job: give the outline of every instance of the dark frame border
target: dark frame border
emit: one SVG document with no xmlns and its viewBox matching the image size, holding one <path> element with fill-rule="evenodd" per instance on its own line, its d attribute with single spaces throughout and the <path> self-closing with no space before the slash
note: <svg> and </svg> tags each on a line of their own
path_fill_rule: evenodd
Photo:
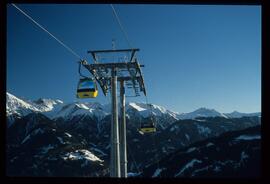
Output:
<svg viewBox="0 0 270 184">
<path fill-rule="evenodd" d="M 269 137 L 269 124 L 267 110 L 266 112 L 268 101 L 267 94 L 270 94 L 269 87 L 270 85 L 267 69 L 269 70 L 269 63 L 267 58 L 270 54 L 265 50 L 269 48 L 269 37 L 266 35 L 270 33 L 268 26 L 270 21 L 269 9 L 267 9 L 268 2 L 265 0 L 226 0 L 228 1 L 220 0 L 221 1 L 215 0 L 180 0 L 176 1 L 172 0 L 130 0 L 126 1 L 122 0 L 99 0 L 101 1 L 93 0 L 94 1 L 88 0 L 46 0 L 30 0 L 26 1 L 20 0 L 9 1 L 9 0 L 5 2 L 1 1 L 0 17 L 1 21 L 1 60 L 0 64 L 1 76 L 1 86 L 2 88 L 1 93 L 3 96 L 0 107 L 1 113 L 0 117 L 6 117 L 6 103 L 5 99 L 6 93 L 6 69 L 7 65 L 6 56 L 6 44 L 7 40 L 6 33 L 6 29 L 7 3 L 38 3 L 77 4 L 91 3 L 96 4 L 114 3 L 125 4 L 175 4 L 212 5 L 259 5 L 263 8 L 261 10 L 262 30 L 262 40 L 261 38 L 262 45 L 261 54 L 262 58 L 261 65 L 262 69 L 261 76 L 261 89 L 262 91 L 261 96 L 262 132 L 262 177 L 255 179 L 195 179 L 167 178 L 151 179 L 131 178 L 125 179 L 103 178 L 63 178 L 57 177 L 53 178 L 37 177 L 7 177 L 5 170 L 5 146 L 6 126 L 5 122 L 0 122 L 2 133 L 2 144 L 3 148 L 1 154 L 2 161 L 1 168 L 3 179 L 9 183 L 110 183 L 114 182 L 118 183 L 139 183 L 143 182 L 150 183 L 175 183 L 226 183 L 267 183 L 268 179 L 268 167 L 270 155 L 268 151 L 269 143 L 267 144 Z"/>
</svg>

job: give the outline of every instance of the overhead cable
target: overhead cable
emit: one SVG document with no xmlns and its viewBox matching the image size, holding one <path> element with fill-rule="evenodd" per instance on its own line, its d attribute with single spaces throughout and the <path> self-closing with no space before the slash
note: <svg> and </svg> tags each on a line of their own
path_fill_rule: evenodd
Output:
<svg viewBox="0 0 270 184">
<path fill-rule="evenodd" d="M 44 31 L 50 35 L 52 37 L 59 43 L 64 47 L 75 56 L 81 60 L 82 60 L 80 56 L 73 50 L 65 44 L 51 33 L 41 25 L 37 22 L 30 16 L 26 13 L 13 3 L 11 4 L 24 15 L 39 27 Z"/>
<path fill-rule="evenodd" d="M 115 9 L 111 3 L 110 5 L 111 7 L 118 23 L 122 32 L 123 33 L 126 40 L 130 48 L 132 48 L 132 45 L 129 39 L 126 31 L 124 30 L 123 25 L 122 25 L 118 15 Z"/>
</svg>

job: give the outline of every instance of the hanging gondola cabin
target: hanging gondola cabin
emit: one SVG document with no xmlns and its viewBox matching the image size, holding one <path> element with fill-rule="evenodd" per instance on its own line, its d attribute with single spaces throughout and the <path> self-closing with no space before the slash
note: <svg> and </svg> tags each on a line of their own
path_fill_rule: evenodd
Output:
<svg viewBox="0 0 270 184">
<path fill-rule="evenodd" d="M 157 131 L 156 130 L 156 128 L 154 122 L 152 118 L 149 118 L 151 119 L 146 122 L 142 123 L 141 124 L 140 131 L 144 133 L 149 133 Z"/>
<path fill-rule="evenodd" d="M 93 79 L 89 78 L 83 78 L 81 79 L 80 79 L 78 84 L 77 91 L 77 98 L 93 98 L 97 97 L 98 93 L 96 82 Z"/>
</svg>

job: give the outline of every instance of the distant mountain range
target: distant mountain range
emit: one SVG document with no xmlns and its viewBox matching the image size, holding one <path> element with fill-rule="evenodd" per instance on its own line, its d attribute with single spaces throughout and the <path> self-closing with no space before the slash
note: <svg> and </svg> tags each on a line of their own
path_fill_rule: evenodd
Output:
<svg viewBox="0 0 270 184">
<path fill-rule="evenodd" d="M 78 115 L 87 115 L 100 121 L 104 118 L 111 113 L 111 105 L 109 104 L 103 105 L 99 103 L 95 102 L 94 103 L 88 102 L 83 103 L 79 102 L 69 103 L 65 103 L 61 100 L 43 99 L 41 98 L 37 100 L 33 101 L 29 100 L 25 101 L 7 92 L 6 95 L 6 100 L 7 116 L 9 120 L 9 124 L 13 122 L 14 118 L 22 117 L 30 113 L 36 112 L 37 113 L 41 113 L 51 119 L 63 118 L 67 120 L 72 118 Z M 221 113 L 213 109 L 204 108 L 200 108 L 192 112 L 186 113 L 179 113 L 168 110 L 161 106 L 150 104 L 130 102 L 126 104 L 126 110 L 128 115 L 131 114 L 136 115 L 140 117 L 145 118 L 149 117 L 151 113 L 155 116 L 162 117 L 167 116 L 174 120 L 193 119 L 200 117 L 215 117 L 234 118 L 238 118 L 246 116 L 260 116 L 261 112 L 249 113 L 242 113 L 235 111 L 231 113 Z M 166 126 L 162 124 L 161 126 Z"/>
<path fill-rule="evenodd" d="M 7 155 L 6 159 L 7 167 L 7 174 L 10 176 L 76 176 L 74 177 L 89 176 L 95 177 L 104 176 L 109 176 L 110 150 L 110 124 L 111 122 L 110 105 L 104 105 L 97 103 L 64 103 L 62 100 L 40 99 L 33 101 L 20 99 L 7 92 L 6 97 L 7 135 Z M 158 159 L 163 163 L 164 158 L 177 154 L 179 150 L 192 148 L 191 145 L 201 141 L 213 138 L 214 139 L 226 132 L 239 131 L 243 131 L 248 128 L 260 126 L 261 122 L 260 113 L 254 113 L 248 114 L 235 112 L 227 114 L 220 113 L 212 109 L 201 108 L 189 113 L 177 113 L 166 109 L 160 106 L 152 104 L 152 109 L 157 128 L 157 132 L 153 134 L 140 134 L 139 129 L 142 122 L 148 121 L 151 114 L 150 105 L 132 102 L 127 104 L 126 113 L 127 129 L 128 170 L 129 176 L 146 177 L 154 177 L 165 176 L 174 177 L 165 171 L 157 170 L 154 166 Z M 191 176 L 192 170 L 188 169 L 182 172 L 178 171 L 186 166 L 197 165 L 199 162 L 208 163 L 201 159 L 212 152 L 198 152 L 198 158 L 190 159 L 190 164 L 181 161 L 180 165 L 171 172 L 175 174 L 181 173 L 175 177 L 182 176 Z M 222 147 L 221 145 L 217 148 L 221 150 L 216 154 L 224 154 L 228 152 L 229 147 Z M 238 157 L 241 149 L 231 154 Z M 163 167 L 169 169 L 170 163 L 164 163 Z M 250 154 L 243 149 L 245 156 Z M 259 149 L 256 148 L 256 154 L 259 154 Z M 227 168 L 230 169 L 230 163 Z"/>
</svg>

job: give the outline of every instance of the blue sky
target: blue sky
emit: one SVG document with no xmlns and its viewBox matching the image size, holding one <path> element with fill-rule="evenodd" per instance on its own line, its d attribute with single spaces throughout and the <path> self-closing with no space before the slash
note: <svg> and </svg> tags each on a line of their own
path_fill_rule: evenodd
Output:
<svg viewBox="0 0 270 184">
<path fill-rule="evenodd" d="M 261 110 L 261 6 L 211 5 L 114 5 L 134 47 L 139 48 L 138 58 L 140 62 L 145 65 L 143 69 L 149 102 L 160 105 L 178 112 L 189 112 L 201 107 L 213 108 L 222 112 L 230 112 L 234 110 L 242 112 L 255 112 Z M 79 78 L 78 71 L 77 58 L 75 57 L 46 33 L 39 28 L 12 6 L 8 4 L 7 9 L 7 91 L 17 96 L 29 99 L 36 99 L 40 97 L 56 99 L 61 99 L 66 102 L 81 101 L 95 101 L 106 103 L 110 102 L 110 97 L 105 98 L 102 93 L 95 99 L 77 100 L 75 95 L 77 83 Z M 91 63 L 92 59 L 86 50 L 111 49 L 111 40 L 116 38 L 116 49 L 129 47 L 113 16 L 111 7 L 107 4 L 99 5 L 74 4 L 70 5 L 44 4 L 16 4 L 22 9 L 80 55 Z M 127 101 L 146 102 L 144 97 L 128 98 Z M 87 75 L 87 70 L 82 72 Z"/>
</svg>

